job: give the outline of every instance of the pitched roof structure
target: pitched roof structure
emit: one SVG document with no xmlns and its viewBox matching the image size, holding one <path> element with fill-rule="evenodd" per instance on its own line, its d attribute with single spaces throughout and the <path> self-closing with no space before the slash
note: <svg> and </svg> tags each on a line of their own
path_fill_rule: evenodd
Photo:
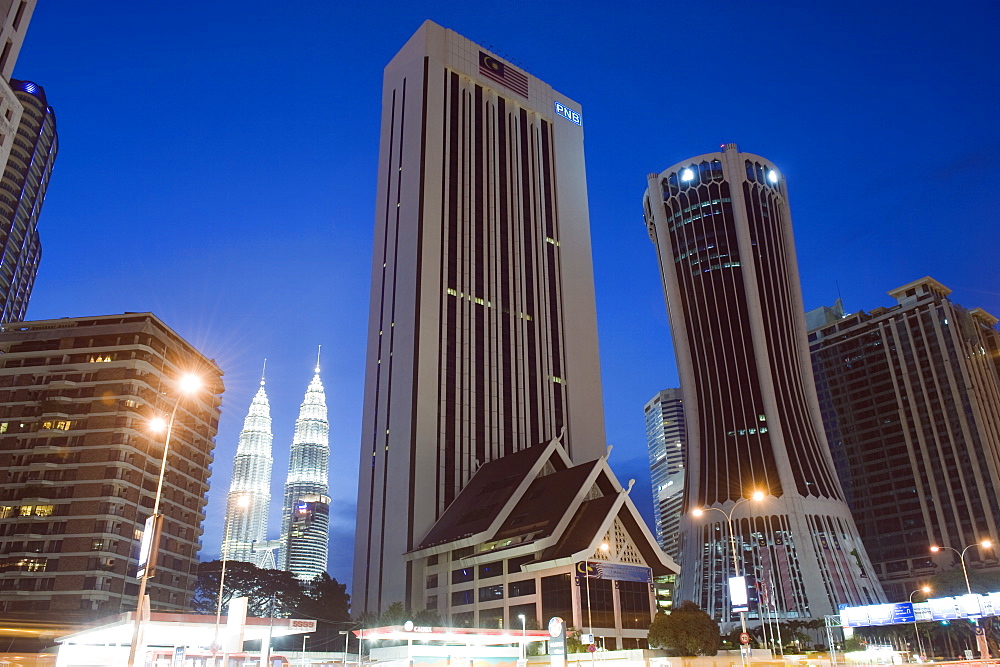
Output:
<svg viewBox="0 0 1000 667">
<path fill-rule="evenodd" d="M 629 497 L 629 488 L 622 487 L 609 466 L 606 457 L 573 466 L 559 440 L 555 440 L 490 462 L 480 467 L 467 485 L 415 549 L 406 554 L 408 561 L 463 547 L 476 547 L 472 557 L 496 558 L 501 552 L 515 550 L 522 553 L 528 544 L 536 559 L 525 568 L 531 570 L 582 561 L 602 559 L 650 567 L 653 576 L 674 574 L 680 569 L 660 548 Z M 598 548 L 603 542 L 611 546 L 607 553 Z"/>
</svg>

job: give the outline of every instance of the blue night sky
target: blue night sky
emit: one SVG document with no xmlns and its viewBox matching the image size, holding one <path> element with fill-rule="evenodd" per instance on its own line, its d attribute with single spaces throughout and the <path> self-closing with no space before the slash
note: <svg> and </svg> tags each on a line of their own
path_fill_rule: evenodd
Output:
<svg viewBox="0 0 1000 667">
<path fill-rule="evenodd" d="M 1000 315 L 997 250 L 1000 167 L 998 14 L 994 2 L 668 2 L 564 3 L 385 2 L 371 3 L 236 0 L 90 3 L 40 0 L 13 76 L 41 83 L 56 114 L 61 148 L 40 225 L 43 259 L 28 315 L 29 320 L 150 310 L 222 365 L 226 386 L 201 558 L 219 554 L 223 509 L 239 432 L 266 356 L 275 441 L 274 508 L 277 517 L 295 418 L 315 362 L 316 345 L 323 344 L 323 376 L 330 408 L 334 517 L 329 572 L 350 584 L 378 144 L 382 68 L 426 18 L 489 46 L 583 105 L 608 442 L 615 445 L 611 463 L 647 516 L 652 513 L 642 411 L 644 402 L 678 381 L 655 255 L 643 224 L 641 201 L 647 174 L 730 142 L 775 161 L 788 181 L 806 309 L 830 304 L 841 295 L 848 312 L 890 305 L 886 291 L 929 274 L 951 288 L 956 302 Z"/>
</svg>

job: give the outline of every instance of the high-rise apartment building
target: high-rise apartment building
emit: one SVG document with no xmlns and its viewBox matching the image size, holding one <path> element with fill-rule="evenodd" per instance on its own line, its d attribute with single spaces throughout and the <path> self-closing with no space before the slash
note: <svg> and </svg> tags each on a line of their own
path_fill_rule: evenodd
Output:
<svg viewBox="0 0 1000 667">
<path fill-rule="evenodd" d="M 41 612 L 51 617 L 98 616 L 136 609 L 137 598 L 136 561 L 145 521 L 152 511 L 164 446 L 164 435 L 149 430 L 150 418 L 175 411 L 160 507 L 164 520 L 156 571 L 147 588 L 153 610 L 185 610 L 195 583 L 208 485 L 223 388 L 220 369 L 151 313 L 125 314 L 7 324 L 0 333 L 0 613 Z M 198 373 L 204 385 L 200 392 L 180 399 L 174 382 L 185 373 Z"/>
<path fill-rule="evenodd" d="M 265 547 L 271 492 L 270 486 L 273 462 L 271 421 L 269 403 L 265 389 L 265 382 L 262 376 L 259 388 L 251 403 L 240 434 L 226 506 L 226 513 L 221 554 L 224 559 L 247 562 L 262 567 L 269 563 L 270 552 Z"/>
<path fill-rule="evenodd" d="M 644 410 L 646 434 L 650 465 L 656 538 L 659 545 L 671 558 L 677 560 L 679 556 L 679 529 L 684 497 L 684 484 L 686 448 L 685 427 L 682 392 L 679 388 L 670 388 L 661 391 L 646 403 Z"/>
<path fill-rule="evenodd" d="M 291 572 L 299 579 L 310 581 L 326 571 L 328 554 L 329 526 L 329 461 L 330 457 L 328 416 L 324 388 L 320 379 L 320 368 L 317 362 L 314 375 L 308 387 L 296 421 L 284 494 L 278 568 Z"/>
<path fill-rule="evenodd" d="M 986 538 L 1000 538 L 1000 338 L 995 317 L 981 309 L 966 309 L 948 299 L 951 290 L 928 276 L 888 292 L 898 302 L 891 307 L 845 315 L 839 305 L 810 312 L 820 318 L 808 336 L 825 428 L 847 499 L 877 573 L 890 599 L 903 600 L 938 571 L 962 567 L 950 550 L 930 553 L 932 544 L 962 550 Z M 969 569 L 1000 570 L 996 550 L 973 548 L 965 554 Z"/>
<path fill-rule="evenodd" d="M 701 155 L 649 176 L 644 205 L 648 232 L 657 249 L 685 403 L 688 442 L 686 511 L 702 507 L 718 509 L 694 518 L 688 511 L 682 518 L 681 572 L 678 599 L 691 599 L 717 619 L 727 623 L 737 620 L 727 590 L 727 578 L 734 575 L 728 530 L 732 527 L 740 574 L 756 578 L 756 590 L 765 591 L 748 618 L 818 618 L 835 613 L 839 604 L 871 604 L 884 599 L 844 498 L 823 431 L 809 357 L 786 188 L 782 174 L 767 160 L 726 144 L 720 152 Z M 761 502 L 746 500 L 757 490 L 768 494 Z"/>
<path fill-rule="evenodd" d="M 12 80 L 11 85 L 23 109 L 12 146 L 0 182 L 0 322 L 16 322 L 24 319 L 41 258 L 41 245 L 37 225 L 58 150 L 55 117 L 41 86 L 29 81 Z"/>
<path fill-rule="evenodd" d="M 413 569 L 402 555 L 417 546 L 481 464 L 560 437 L 574 463 L 597 459 L 605 452 L 592 264 L 580 105 L 502 57 L 441 26 L 427 21 L 384 69 L 383 107 L 352 602 L 355 612 L 376 612 L 397 601 L 410 603 Z"/>
<path fill-rule="evenodd" d="M 23 107 L 10 83 L 14 68 L 32 15 L 36 4 L 36 0 L 0 0 L 0 163 L 6 164 L 20 123 Z"/>
</svg>

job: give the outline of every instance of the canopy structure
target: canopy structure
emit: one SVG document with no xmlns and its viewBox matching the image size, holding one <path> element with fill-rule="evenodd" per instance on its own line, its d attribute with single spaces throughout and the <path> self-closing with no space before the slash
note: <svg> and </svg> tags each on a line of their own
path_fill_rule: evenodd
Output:
<svg viewBox="0 0 1000 667">
<path fill-rule="evenodd" d="M 509 645 L 514 644 L 522 645 L 551 639 L 549 633 L 544 630 L 533 630 L 469 628 L 431 627 L 416 626 L 408 623 L 404 625 L 355 630 L 354 634 L 361 639 L 376 640 L 400 640 L 418 642 L 430 642 L 471 646 Z"/>
<path fill-rule="evenodd" d="M 217 638 L 216 616 L 212 615 L 202 615 L 154 612 L 150 614 L 149 620 L 142 623 L 144 645 L 177 647 L 179 640 L 189 647 L 210 647 Z M 131 612 L 113 617 L 109 620 L 58 639 L 59 644 L 96 645 L 130 645 L 134 626 L 134 616 Z M 247 617 L 243 625 L 242 640 L 247 641 L 264 639 L 268 636 L 275 637 L 312 632 L 316 629 L 316 620 L 280 618 L 263 618 Z M 219 632 L 225 632 L 228 625 L 228 616 L 222 616 L 218 626 Z"/>
</svg>

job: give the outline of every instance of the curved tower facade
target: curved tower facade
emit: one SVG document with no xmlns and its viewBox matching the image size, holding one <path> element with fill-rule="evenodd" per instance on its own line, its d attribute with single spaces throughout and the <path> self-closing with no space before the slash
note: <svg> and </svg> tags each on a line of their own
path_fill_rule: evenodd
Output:
<svg viewBox="0 0 1000 667">
<path fill-rule="evenodd" d="M 786 188 L 780 172 L 765 158 L 740 152 L 735 144 L 726 144 L 721 152 L 701 155 L 649 176 L 644 205 L 648 232 L 657 249 L 685 403 L 688 443 L 685 510 L 681 523 L 681 578 L 677 599 L 691 599 L 723 623 L 738 620 L 729 603 L 728 578 L 734 575 L 729 532 L 732 528 L 740 574 L 749 577 L 750 621 L 820 618 L 837 612 L 838 604 L 874 604 L 884 597 L 846 504 L 824 434 L 811 370 Z M 694 518 L 689 510 L 701 507 L 719 509 Z M 762 502 L 744 500 L 759 490 L 768 494 Z"/>
<path fill-rule="evenodd" d="M 23 109 L 9 156 L 0 181 L 0 322 L 18 322 L 24 318 L 37 273 L 41 255 L 41 246 L 37 225 L 58 150 L 55 116 L 42 87 L 30 81 L 11 80 L 11 86 Z"/>
<path fill-rule="evenodd" d="M 252 401 L 240 435 L 226 507 L 226 517 L 223 535 L 222 555 L 225 559 L 242 561 L 262 566 L 267 556 L 266 552 L 255 550 L 255 545 L 265 542 L 269 509 L 271 472 L 273 462 L 271 420 L 264 379 L 262 377 L 259 389 Z"/>
<path fill-rule="evenodd" d="M 324 389 L 319 375 L 320 369 L 317 363 L 314 376 L 307 389 L 296 424 L 291 448 L 288 475 L 285 486 L 278 568 L 293 573 L 297 578 L 308 581 L 325 572 L 327 564 L 329 529 L 329 508 L 328 483 L 330 450 L 329 445 L 329 427 Z"/>
</svg>

